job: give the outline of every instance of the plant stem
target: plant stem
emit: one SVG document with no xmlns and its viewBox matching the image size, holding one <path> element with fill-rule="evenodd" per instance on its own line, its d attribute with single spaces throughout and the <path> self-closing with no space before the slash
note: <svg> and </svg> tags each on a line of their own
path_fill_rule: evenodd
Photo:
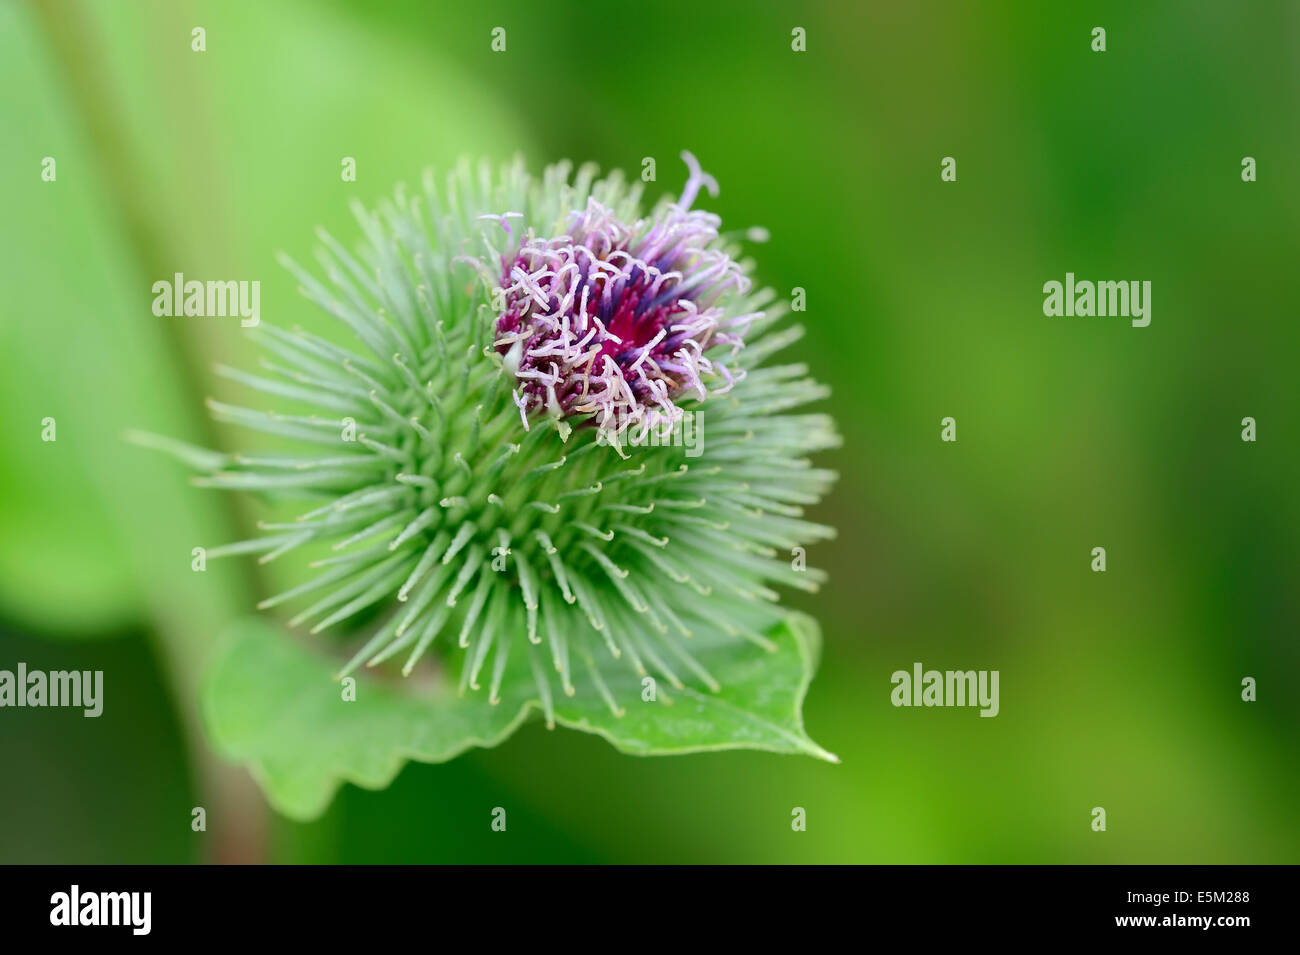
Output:
<svg viewBox="0 0 1300 955">
<path fill-rule="evenodd" d="M 119 118 L 121 114 L 112 96 L 108 71 L 89 27 L 90 15 L 80 0 L 29 0 L 94 153 L 110 200 L 123 224 L 129 246 L 144 276 L 168 275 L 175 244 L 159 217 L 140 197 L 147 194 Z M 268 819 L 264 801 L 245 770 L 223 763 L 206 742 L 197 706 L 204 665 L 211 646 L 211 632 L 196 626 L 176 597 L 159 586 L 146 586 L 156 644 L 187 739 L 193 777 L 207 814 L 209 830 L 207 861 L 226 863 L 265 862 Z M 206 364 L 194 339 L 180 323 L 168 323 L 164 341 L 191 388 L 206 380 Z M 244 562 L 245 586 L 228 595 L 229 620 L 241 614 L 248 605 L 239 595 L 261 592 L 257 571 Z M 208 447 L 218 447 L 215 431 L 205 416 L 196 416 L 195 425 Z M 234 502 L 223 497 L 224 524 L 233 531 L 243 523 Z M 201 407 L 202 393 L 194 389 L 188 406 Z"/>
</svg>

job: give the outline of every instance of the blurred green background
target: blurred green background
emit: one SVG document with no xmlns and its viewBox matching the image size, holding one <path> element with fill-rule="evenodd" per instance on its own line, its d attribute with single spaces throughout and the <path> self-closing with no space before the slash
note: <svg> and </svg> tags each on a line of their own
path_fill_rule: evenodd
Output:
<svg viewBox="0 0 1300 955">
<path fill-rule="evenodd" d="M 1294 3 L 995 4 L 684 3 L 601 10 L 575 0 L 538 5 L 286 0 L 9 2 L 0 5 L 0 397 L 9 433 L 0 460 L 0 667 L 105 669 L 106 714 L 93 721 L 72 710 L 0 710 L 0 862 L 141 862 L 257 859 L 290 862 L 1299 862 L 1300 554 L 1296 268 L 1300 10 Z M 842 532 L 809 556 L 833 576 L 821 596 L 793 601 L 822 620 L 827 646 L 804 711 L 809 732 L 844 764 L 740 752 L 654 760 L 621 756 L 600 739 L 532 724 L 502 746 L 437 766 L 410 765 L 385 793 L 346 787 L 321 821 L 295 825 L 270 813 L 244 773 L 209 754 L 195 716 L 194 689 L 217 634 L 276 582 L 236 560 L 191 573 L 189 549 L 244 536 L 248 504 L 189 487 L 181 468 L 120 440 L 134 426 L 226 447 L 230 436 L 204 420 L 202 397 L 234 394 L 211 374 L 212 361 L 249 362 L 238 323 L 155 319 L 150 284 L 173 273 L 261 279 L 263 318 L 283 326 L 320 324 L 273 257 L 278 249 L 308 261 L 317 224 L 351 240 L 348 200 L 372 201 L 461 155 L 526 156 L 533 169 L 566 156 L 638 172 L 646 155 L 658 160 L 656 193 L 680 188 L 680 149 L 691 148 L 723 186 L 714 207 L 729 227 L 767 226 L 758 277 L 779 290 L 807 289 L 809 334 L 794 350 L 827 383 L 847 444 L 827 461 L 843 479 L 816 515 Z M 1000 669 L 1002 713 L 891 707 L 889 674 L 917 661 L 941 669 Z M 1151 280 L 1152 324 L 1043 317 L 1041 286 L 1069 270 L 1081 278 Z M 489 830 L 490 807 L 510 807 L 508 834 Z M 958 443 L 940 443 L 939 420 L 957 418 Z M 1089 572 L 1092 547 L 1108 548 L 1108 572 Z M 208 832 L 189 830 L 195 805 L 209 807 Z M 940 182 L 941 157 L 957 158 L 958 182 Z M 1259 680 L 1259 702 L 1240 701 L 1242 677 Z M 340 181 L 341 157 L 357 158 L 358 182 Z M 1091 807 L 1107 808 L 1108 832 L 1090 831 Z M 1258 182 L 1241 181 L 1241 157 L 1257 158 Z M 1092 27 L 1106 27 L 1108 52 L 1090 51 Z M 57 418 L 58 442 L 39 440 L 43 417 Z M 1258 420 L 1258 442 L 1239 440 L 1245 415 Z M 807 832 L 790 831 L 793 806 L 807 809 Z M 490 51 L 490 30 L 507 29 L 507 52 Z M 791 52 L 792 27 L 807 29 L 807 52 Z M 205 28 L 207 52 L 191 52 L 191 28 Z M 44 156 L 56 157 L 57 182 L 40 179 Z"/>
</svg>

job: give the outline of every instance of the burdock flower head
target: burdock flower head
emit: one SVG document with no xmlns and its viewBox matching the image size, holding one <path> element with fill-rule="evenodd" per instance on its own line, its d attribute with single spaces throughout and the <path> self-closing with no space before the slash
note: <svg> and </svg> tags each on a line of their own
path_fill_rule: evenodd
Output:
<svg viewBox="0 0 1300 955">
<path fill-rule="evenodd" d="M 797 711 L 810 662 L 794 680 L 762 670 L 788 617 L 776 587 L 816 590 L 824 575 L 804 565 L 804 547 L 833 533 L 803 516 L 834 480 L 806 456 L 839 443 L 828 416 L 794 410 L 826 395 L 799 364 L 770 364 L 768 358 L 801 335 L 799 327 L 772 328 L 783 312 L 771 290 L 754 291 L 740 252 L 743 233 L 719 233 L 719 217 L 694 207 L 702 192 L 718 188 L 688 153 L 685 190 L 641 213 L 639 185 L 561 163 L 534 180 L 518 162 L 497 172 L 461 165 L 440 189 L 428 175 L 418 196 L 400 190 L 375 213 L 356 210 L 365 238 L 357 257 L 322 233 L 324 282 L 286 258 L 306 295 L 346 327 L 355 344 L 263 324 L 264 370 L 257 374 L 220 368 L 222 374 L 291 407 L 269 411 L 210 402 L 217 419 L 269 434 L 302 449 L 292 454 L 180 452 L 206 471 L 195 482 L 301 502 L 254 540 L 213 549 L 208 555 L 256 552 L 264 562 L 304 551 L 311 576 L 260 606 L 294 606 L 289 622 L 319 630 L 362 619 L 360 645 L 340 671 L 392 661 L 408 674 L 423 660 L 457 672 L 462 695 L 485 688 L 488 701 L 541 709 L 547 719 L 593 729 L 598 719 L 564 710 L 566 698 L 593 700 L 617 720 L 645 699 L 670 704 L 673 689 L 701 701 L 727 691 L 723 671 L 748 686 L 707 740 L 682 739 L 682 747 L 785 746 L 797 733 L 735 715 L 779 701 Z M 647 678 L 663 692 L 643 694 Z"/>
<path fill-rule="evenodd" d="M 498 350 L 505 356 L 506 367 L 520 381 L 515 396 L 526 428 L 528 412 L 543 411 L 557 418 L 590 413 L 598 426 L 620 433 L 633 424 L 662 425 L 679 422 L 684 410 L 675 402 L 685 394 L 703 399 L 730 390 L 737 381 L 725 363 L 743 347 L 743 332 L 755 314 L 727 315 L 724 297 L 730 290 L 743 297 L 751 285 L 738 264 L 718 244 L 719 217 L 690 208 L 702 184 L 716 195 L 717 187 L 688 152 L 683 154 L 691 173 L 681 198 L 649 218 L 627 223 L 594 196 L 568 217 L 563 236 L 528 236 L 509 254 L 501 256 L 504 307 L 496 325 Z M 509 237 L 509 214 L 499 218 Z"/>
</svg>

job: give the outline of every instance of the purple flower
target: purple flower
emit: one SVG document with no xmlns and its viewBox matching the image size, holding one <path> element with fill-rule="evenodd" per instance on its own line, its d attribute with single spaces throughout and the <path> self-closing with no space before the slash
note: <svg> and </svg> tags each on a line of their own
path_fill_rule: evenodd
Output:
<svg viewBox="0 0 1300 955">
<path fill-rule="evenodd" d="M 718 247 L 718 216 L 691 208 L 701 186 L 716 196 L 717 186 L 689 152 L 682 153 L 691 173 L 680 198 L 648 218 L 627 224 L 594 198 L 569 218 L 566 234 L 552 237 L 524 236 L 513 255 L 503 255 L 501 282 L 505 306 L 496 323 L 495 346 L 518 381 L 514 399 L 527 428 L 529 414 L 544 413 L 557 417 L 591 415 L 598 426 L 619 433 L 635 422 L 653 425 L 680 420 L 683 412 L 676 402 L 686 396 L 702 400 L 730 389 L 741 375 L 730 372 L 715 350 L 739 351 L 749 316 L 728 318 L 716 303 L 730 288 L 743 295 L 750 285 L 739 265 Z"/>
</svg>

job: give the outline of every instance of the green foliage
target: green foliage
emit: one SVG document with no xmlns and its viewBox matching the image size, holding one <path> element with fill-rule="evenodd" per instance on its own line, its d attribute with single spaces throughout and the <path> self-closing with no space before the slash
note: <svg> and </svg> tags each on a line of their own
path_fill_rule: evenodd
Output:
<svg viewBox="0 0 1300 955">
<path fill-rule="evenodd" d="M 820 633 L 810 617 L 795 615 L 768 634 L 777 649 L 773 654 L 715 633 L 699 635 L 700 655 L 723 684 L 719 693 L 660 688 L 650 701 L 636 675 L 621 670 L 609 678 L 609 688 L 627 702 L 618 717 L 604 704 L 587 671 L 575 676 L 578 693 L 552 702 L 540 699 L 532 667 L 542 665 L 535 649 L 511 660 L 496 706 L 457 693 L 454 680 L 443 671 L 424 679 L 393 681 L 366 674 L 357 678 L 354 700 L 346 700 L 331 660 L 306 648 L 264 618 L 250 618 L 233 626 L 206 682 L 202 701 L 206 724 L 213 741 L 227 756 L 247 763 L 277 810 L 300 821 L 319 816 L 344 780 L 372 790 L 387 786 L 406 761 L 445 762 L 471 747 L 498 745 L 530 717 L 539 717 L 553 704 L 554 723 L 601 735 L 621 751 L 638 756 L 669 755 L 739 747 L 836 759 L 807 738 L 799 711 L 820 650 Z"/>
</svg>

